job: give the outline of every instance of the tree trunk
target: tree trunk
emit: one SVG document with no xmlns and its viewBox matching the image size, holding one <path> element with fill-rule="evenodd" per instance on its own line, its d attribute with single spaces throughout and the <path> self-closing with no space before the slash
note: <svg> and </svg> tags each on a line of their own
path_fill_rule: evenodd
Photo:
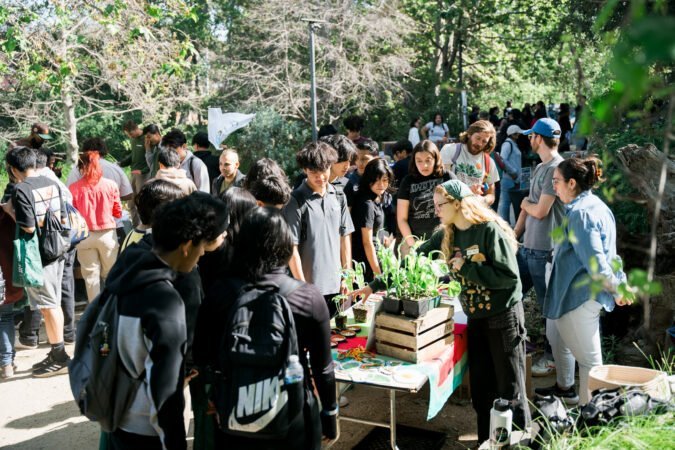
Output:
<svg viewBox="0 0 675 450">
<path fill-rule="evenodd" d="M 79 149 L 77 137 L 77 119 L 75 115 L 75 108 L 70 90 L 64 86 L 61 92 L 63 106 L 65 130 L 66 151 L 67 163 L 73 166 L 77 163 L 79 156 L 78 149 Z"/>
</svg>

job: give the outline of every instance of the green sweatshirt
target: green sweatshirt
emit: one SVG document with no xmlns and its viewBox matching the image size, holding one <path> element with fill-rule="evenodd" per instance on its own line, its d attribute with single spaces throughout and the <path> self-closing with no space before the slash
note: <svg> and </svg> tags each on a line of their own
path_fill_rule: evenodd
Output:
<svg viewBox="0 0 675 450">
<path fill-rule="evenodd" d="M 515 253 L 499 225 L 495 221 L 471 226 L 468 230 L 456 230 L 454 240 L 455 253 L 459 251 L 466 261 L 456 276 L 462 287 L 460 299 L 464 311 L 469 318 L 484 318 L 501 313 L 521 300 L 521 282 Z M 443 238 L 443 231 L 439 230 L 418 248 L 418 252 L 425 253 L 441 249 Z M 383 288 L 384 283 L 378 278 L 370 285 L 374 290 Z"/>
</svg>

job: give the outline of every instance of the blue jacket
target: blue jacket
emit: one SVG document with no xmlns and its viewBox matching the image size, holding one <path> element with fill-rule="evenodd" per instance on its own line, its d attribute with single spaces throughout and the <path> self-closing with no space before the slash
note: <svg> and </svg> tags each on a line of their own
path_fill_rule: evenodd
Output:
<svg viewBox="0 0 675 450">
<path fill-rule="evenodd" d="M 614 216 L 606 204 L 590 191 L 584 191 L 566 207 L 566 214 L 562 224 L 566 237 L 563 243 L 555 245 L 553 268 L 543 307 L 543 316 L 550 319 L 556 319 L 580 306 L 593 297 L 589 281 L 589 274 L 602 275 L 607 281 L 607 288 L 596 294 L 595 299 L 608 311 L 612 311 L 615 305 L 616 287 L 627 278 L 622 271 L 615 272 L 612 267 L 612 261 L 620 259 L 616 252 L 616 228 Z"/>
</svg>

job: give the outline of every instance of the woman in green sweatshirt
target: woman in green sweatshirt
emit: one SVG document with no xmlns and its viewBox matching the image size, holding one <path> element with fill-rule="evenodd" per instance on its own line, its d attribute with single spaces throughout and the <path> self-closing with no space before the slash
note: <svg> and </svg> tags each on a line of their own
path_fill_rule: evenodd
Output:
<svg viewBox="0 0 675 450">
<path fill-rule="evenodd" d="M 416 250 L 424 254 L 439 249 L 446 256 L 452 277 L 458 280 L 462 286 L 460 301 L 467 316 L 468 354 L 472 402 L 477 414 L 477 423 L 479 443 L 489 439 L 490 410 L 495 399 L 502 398 L 511 401 L 513 413 L 513 422 L 520 430 L 529 425 L 530 416 L 525 387 L 525 340 L 526 334 L 521 296 L 521 285 L 516 258 L 517 241 L 511 228 L 465 184 L 457 180 L 449 180 L 436 187 L 434 193 L 435 214 L 440 218 L 442 227 Z M 377 278 L 370 286 L 353 293 L 367 296 L 375 290 L 382 288 L 383 284 Z"/>
</svg>

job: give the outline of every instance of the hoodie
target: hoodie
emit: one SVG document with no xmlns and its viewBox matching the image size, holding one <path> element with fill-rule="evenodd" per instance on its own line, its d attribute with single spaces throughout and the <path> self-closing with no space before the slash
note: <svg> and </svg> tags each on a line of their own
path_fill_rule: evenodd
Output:
<svg viewBox="0 0 675 450">
<path fill-rule="evenodd" d="M 177 274 L 154 253 L 134 244 L 121 254 L 108 276 L 106 285 L 107 289 L 118 296 L 119 325 L 117 336 L 120 360 L 132 377 L 144 379 L 144 383 L 138 391 L 129 410 L 122 419 L 120 428 L 126 432 L 149 436 L 159 436 L 164 449 L 186 449 L 186 437 L 183 419 L 184 401 L 183 392 L 184 370 L 183 366 L 187 343 L 187 328 L 184 302 L 173 284 Z"/>
<path fill-rule="evenodd" d="M 160 179 L 168 181 L 176 185 L 187 195 L 189 195 L 197 189 L 193 181 L 187 177 L 186 170 L 174 168 L 159 168 L 154 179 Z"/>
</svg>

